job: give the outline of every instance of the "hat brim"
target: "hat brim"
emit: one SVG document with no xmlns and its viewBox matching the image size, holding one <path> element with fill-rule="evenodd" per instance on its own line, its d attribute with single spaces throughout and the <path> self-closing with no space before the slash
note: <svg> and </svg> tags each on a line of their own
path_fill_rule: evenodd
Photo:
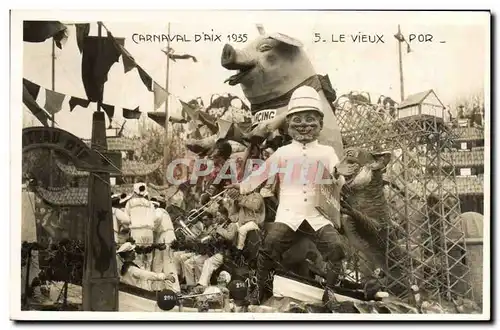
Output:
<svg viewBox="0 0 500 330">
<path fill-rule="evenodd" d="M 136 247 L 136 245 L 131 245 L 130 249 L 124 250 L 125 251 L 120 251 L 120 249 L 115 253 L 119 254 L 128 252 L 135 251 Z"/>
<path fill-rule="evenodd" d="M 128 196 L 119 200 L 120 205 L 121 204 L 127 202 L 129 199 L 130 201 L 131 195 L 128 195 Z"/>
<path fill-rule="evenodd" d="M 291 109 L 287 112 L 286 117 L 288 117 L 293 114 L 302 112 L 306 112 L 309 111 L 318 113 L 322 117 L 324 117 L 324 113 L 320 109 L 313 107 L 299 107 Z"/>
</svg>

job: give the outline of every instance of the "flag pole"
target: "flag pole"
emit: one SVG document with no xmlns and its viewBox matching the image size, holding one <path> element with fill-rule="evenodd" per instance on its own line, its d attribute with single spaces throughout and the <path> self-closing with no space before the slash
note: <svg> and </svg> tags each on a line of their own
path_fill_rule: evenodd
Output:
<svg viewBox="0 0 500 330">
<path fill-rule="evenodd" d="M 51 49 L 52 47 L 51 54 L 51 87 L 52 91 L 55 91 L 55 42 L 54 38 L 52 38 Z M 49 177 L 49 183 L 52 188 L 53 184 L 53 152 L 51 149 L 49 157 L 49 166 L 50 170 Z M 52 119 L 51 127 L 54 128 L 55 124 L 55 113 L 54 111 L 51 115 L 51 121 Z"/>
<path fill-rule="evenodd" d="M 168 156 L 169 154 L 169 141 L 168 136 L 169 114 L 169 75 L 170 59 L 168 55 L 166 57 L 166 75 L 165 90 L 167 93 L 167 97 L 165 103 L 165 127 L 164 148 L 163 152 L 164 162 L 164 168 L 163 183 L 165 186 L 168 182 L 167 177 L 167 170 L 169 162 Z M 167 37 L 167 53 L 170 48 L 170 41 Z M 167 35 L 170 36 L 170 27 L 171 25 L 169 21 L 168 26 L 168 30 Z"/>
<path fill-rule="evenodd" d="M 404 99 L 404 86 L 403 71 L 402 52 L 402 42 L 401 38 L 398 38 L 398 45 L 399 59 L 399 63 L 400 83 L 400 93 L 401 101 L 405 100 Z M 399 23 L 398 26 L 398 36 L 401 36 L 401 29 Z"/>
</svg>

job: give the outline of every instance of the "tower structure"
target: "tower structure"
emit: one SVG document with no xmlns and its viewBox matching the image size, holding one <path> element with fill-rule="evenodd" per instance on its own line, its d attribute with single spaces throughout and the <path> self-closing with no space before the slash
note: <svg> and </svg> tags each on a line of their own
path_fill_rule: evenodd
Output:
<svg viewBox="0 0 500 330">
<path fill-rule="evenodd" d="M 384 174 L 386 182 L 386 198 L 391 212 L 391 221 L 386 224 L 386 265 L 389 271 L 388 291 L 401 297 L 408 296 L 411 291 L 411 286 L 416 284 L 432 299 L 451 298 L 458 295 L 465 295 L 469 290 L 465 279 L 468 271 L 465 261 L 465 239 L 461 222 L 456 220 L 460 212 L 460 208 L 453 159 L 446 156 L 452 147 L 455 136 L 444 115 L 444 108 L 433 91 L 430 90 L 407 97 L 398 107 L 393 103 L 380 100 L 379 104 L 371 104 L 369 94 L 353 93 L 339 97 L 336 106 L 336 115 L 340 125 L 345 148 L 358 147 L 374 152 L 387 151 L 392 152 L 392 159 Z"/>
</svg>

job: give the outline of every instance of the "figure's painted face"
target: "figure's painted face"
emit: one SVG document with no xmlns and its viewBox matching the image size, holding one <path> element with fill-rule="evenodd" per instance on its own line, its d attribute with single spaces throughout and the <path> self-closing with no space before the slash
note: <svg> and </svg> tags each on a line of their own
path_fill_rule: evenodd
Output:
<svg viewBox="0 0 500 330">
<path fill-rule="evenodd" d="M 125 260 L 128 261 L 134 261 L 136 259 L 137 255 L 135 251 L 136 250 L 132 250 L 132 251 L 127 252 L 124 257 Z"/>
<path fill-rule="evenodd" d="M 323 125 L 322 118 L 317 112 L 313 111 L 305 111 L 293 114 L 287 119 L 288 123 L 288 133 L 292 138 L 292 139 L 302 143 L 308 143 L 313 141 L 317 139 L 319 135 Z"/>
<path fill-rule="evenodd" d="M 378 153 L 372 153 L 360 148 L 348 148 L 345 152 L 344 158 L 340 162 L 340 164 L 357 165 L 357 169 L 352 175 L 345 177 L 347 186 L 351 188 L 358 188 L 363 187 L 371 183 L 374 175 L 378 173 L 388 165 L 391 159 L 391 153 L 386 152 Z"/>
</svg>

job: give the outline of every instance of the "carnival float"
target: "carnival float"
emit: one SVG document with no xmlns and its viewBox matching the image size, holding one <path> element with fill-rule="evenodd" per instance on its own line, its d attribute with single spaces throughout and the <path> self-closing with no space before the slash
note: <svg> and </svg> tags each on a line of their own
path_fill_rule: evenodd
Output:
<svg viewBox="0 0 500 330">
<path fill-rule="evenodd" d="M 26 128 L 23 132 L 23 151 L 26 155 L 37 148 L 54 148 L 63 155 L 52 159 L 52 170 L 71 180 L 58 186 L 27 167 L 23 197 L 23 223 L 36 223 L 36 230 L 22 230 L 23 304 L 25 309 L 66 310 L 187 312 L 391 313 L 481 313 L 482 273 L 477 272 L 478 262 L 482 262 L 482 238 L 483 162 L 484 130 L 480 127 L 462 123 L 448 117 L 437 95 L 431 90 L 409 96 L 399 104 L 387 96 L 372 103 L 370 93 L 359 92 L 337 95 L 328 76 L 317 74 L 300 41 L 280 33 L 268 34 L 260 28 L 261 34 L 241 50 L 227 43 L 221 51 L 221 69 L 238 71 L 226 80 L 232 86 L 240 85 L 249 104 L 234 95 L 214 95 L 206 107 L 201 100 L 181 101 L 182 112 L 169 118 L 161 111 L 148 112 L 147 116 L 163 128 L 173 122 L 190 125 L 191 131 L 185 144 L 194 160 L 223 160 L 213 171 L 193 183 L 187 180 L 178 185 L 158 185 L 147 181 L 147 176 L 162 167 L 163 158 L 145 165 L 132 159 L 135 141 L 120 135 L 106 136 L 104 113 L 109 116 L 109 106 L 102 104 L 96 86 L 105 82 L 102 75 L 84 79 L 88 100 L 71 97 L 69 102 L 81 106 L 95 101 L 103 111 L 94 112 L 92 141 L 82 141 L 69 133 L 48 127 L 51 118 L 37 103 L 33 91 L 41 87 L 26 79 L 23 84 L 23 102 L 46 126 Z M 237 165 L 237 176 L 240 181 L 251 172 L 247 167 L 256 159 L 263 161 L 279 148 L 290 143 L 285 118 L 289 101 L 294 91 L 301 86 L 313 87 L 321 98 L 324 120 L 319 142 L 333 147 L 342 161 L 357 164 L 357 171 L 349 177 L 340 193 L 341 218 L 336 227 L 349 250 L 335 285 L 328 284 L 325 263 L 314 244 L 306 239 L 299 240 L 287 251 L 271 276 L 273 296 L 257 305 L 252 303 L 259 289 L 256 275 L 258 254 L 267 231 L 272 227 L 279 200 L 276 186 L 271 186 L 260 193 L 265 214 L 259 227 L 248 232 L 242 249 L 236 249 L 225 239 L 235 198 L 215 177 L 226 169 L 222 164 L 231 158 Z M 106 29 L 108 38 L 89 37 L 87 24 L 76 24 L 84 49 L 101 38 L 116 54 L 109 67 L 121 56 L 126 72 L 136 68 L 142 81 L 154 95 L 156 110 L 162 105 L 161 88 L 128 53 L 121 38 L 116 37 L 100 22 L 99 30 Z M 126 210 L 131 195 L 154 206 L 153 212 L 163 215 L 143 224 L 152 238 L 146 241 L 133 217 L 113 231 L 114 209 Z M 134 251 L 133 263 L 152 274 L 167 274 L 154 281 L 126 283 L 120 275 L 125 261 L 115 254 Z M 317 194 L 318 206 L 327 217 L 332 199 L 332 190 L 328 187 Z M 210 270 L 208 285 L 198 285 L 207 259 L 219 261 Z M 201 222 L 206 228 L 218 220 L 222 230 L 214 229 L 200 236 L 195 227 Z M 45 291 L 53 304 L 30 303 L 36 293 Z M 55 22 L 49 35 L 56 42 L 64 28 Z M 475 168 L 476 176 L 463 176 L 459 168 Z M 124 118 L 136 118 L 138 110 L 124 109 Z M 188 166 L 182 177 L 186 179 L 195 169 Z M 172 239 L 166 239 L 170 226 L 175 234 Z M 468 151 L 459 152 L 465 142 Z M 119 183 L 111 187 L 110 177 Z M 76 146 L 68 149 L 68 140 Z"/>
</svg>

